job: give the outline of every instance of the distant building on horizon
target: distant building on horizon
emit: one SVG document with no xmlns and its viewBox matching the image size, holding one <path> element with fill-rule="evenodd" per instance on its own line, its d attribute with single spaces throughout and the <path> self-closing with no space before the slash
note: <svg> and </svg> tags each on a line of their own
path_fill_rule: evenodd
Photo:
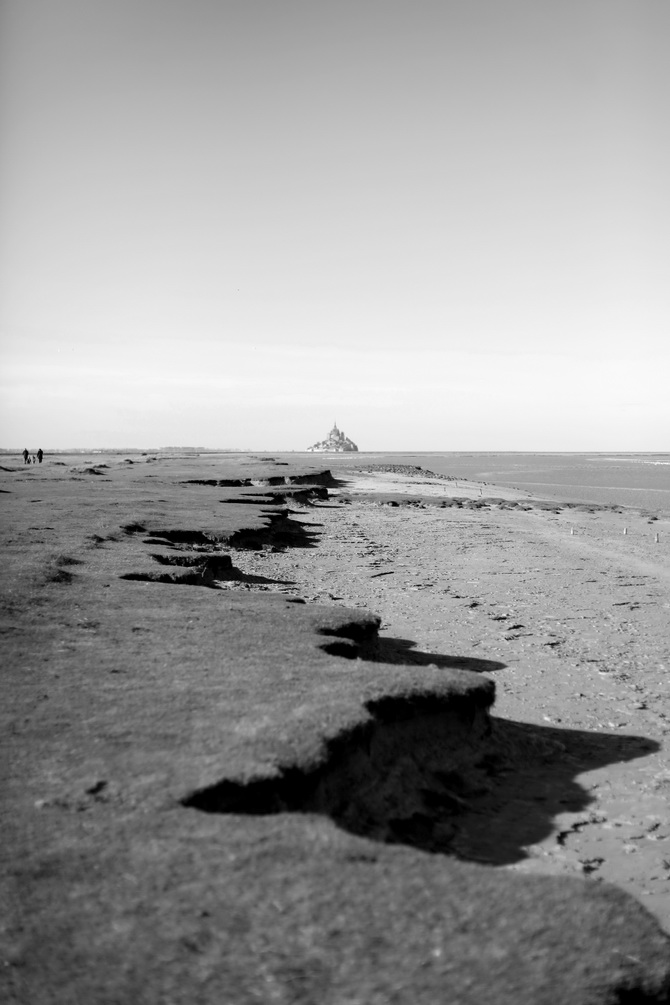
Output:
<svg viewBox="0 0 670 1005">
<path fill-rule="evenodd" d="M 327 438 L 307 448 L 308 452 L 358 452 L 358 446 L 341 431 L 338 429 L 336 421 Z"/>
</svg>

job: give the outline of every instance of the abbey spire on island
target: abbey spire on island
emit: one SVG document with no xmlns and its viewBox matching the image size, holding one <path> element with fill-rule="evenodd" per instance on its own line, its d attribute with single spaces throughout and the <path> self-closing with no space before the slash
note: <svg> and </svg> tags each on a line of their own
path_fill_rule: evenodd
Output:
<svg viewBox="0 0 670 1005">
<path fill-rule="evenodd" d="M 310 452 L 358 452 L 358 446 L 341 431 L 339 430 L 336 421 L 327 438 L 306 449 Z"/>
</svg>

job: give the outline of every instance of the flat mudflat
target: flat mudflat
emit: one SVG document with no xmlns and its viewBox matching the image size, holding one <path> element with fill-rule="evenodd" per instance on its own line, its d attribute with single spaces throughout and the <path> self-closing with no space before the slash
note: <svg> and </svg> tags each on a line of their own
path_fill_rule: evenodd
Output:
<svg viewBox="0 0 670 1005">
<path fill-rule="evenodd" d="M 429 491 L 411 475 L 357 484 L 322 464 L 244 456 L 115 456 L 48 459 L 35 469 L 3 464 L 2 670 L 3 1000 L 18 1002 L 223 1003 L 551 1002 L 667 1001 L 670 981 L 663 850 L 670 837 L 661 802 L 668 779 L 661 650 L 641 641 L 661 627 L 667 587 L 661 550 L 653 551 L 630 516 L 625 543 L 616 536 L 621 512 L 575 514 L 507 495 L 488 503 L 477 485 Z M 624 862 L 646 863 L 640 874 L 621 870 Z"/>
</svg>

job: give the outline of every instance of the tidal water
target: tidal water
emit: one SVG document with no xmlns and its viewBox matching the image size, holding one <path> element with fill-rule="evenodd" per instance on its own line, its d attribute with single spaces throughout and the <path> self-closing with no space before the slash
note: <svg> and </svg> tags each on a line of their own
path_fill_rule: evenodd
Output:
<svg viewBox="0 0 670 1005">
<path fill-rule="evenodd" d="M 670 511 L 670 453 L 526 453 L 508 452 L 498 453 L 476 452 L 390 452 L 386 453 L 359 453 L 356 459 L 373 463 L 413 464 L 443 474 L 526 490 L 541 498 L 614 504 L 638 507 L 654 511 Z"/>
</svg>

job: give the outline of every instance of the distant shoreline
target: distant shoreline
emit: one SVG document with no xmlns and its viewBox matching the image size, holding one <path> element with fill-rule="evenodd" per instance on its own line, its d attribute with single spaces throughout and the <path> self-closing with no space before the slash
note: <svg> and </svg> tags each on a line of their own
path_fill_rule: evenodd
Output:
<svg viewBox="0 0 670 1005">
<path fill-rule="evenodd" d="M 294 451 L 250 450 L 234 448 L 211 449 L 185 446 L 154 448 L 45 449 L 45 464 L 52 458 L 107 458 L 115 456 L 142 457 L 191 457 L 201 454 L 210 458 L 229 456 L 257 458 L 271 456 L 292 461 L 302 457 L 312 464 L 317 460 L 337 473 L 345 469 L 354 471 L 371 465 L 388 463 L 409 465 L 456 478 L 512 490 L 546 499 L 631 507 L 670 515 L 670 453 L 650 452 L 582 452 L 440 452 L 360 451 L 355 453 Z M 19 459 L 23 448 L 16 450 L 1 448 L 0 457 Z"/>
</svg>

